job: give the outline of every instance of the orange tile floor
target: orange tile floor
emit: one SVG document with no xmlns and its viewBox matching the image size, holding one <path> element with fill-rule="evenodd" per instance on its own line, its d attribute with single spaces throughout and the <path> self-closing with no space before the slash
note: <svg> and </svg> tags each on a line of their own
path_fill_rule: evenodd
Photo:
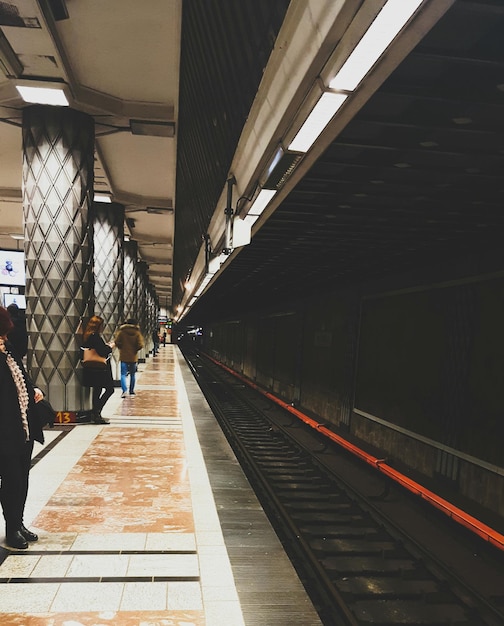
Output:
<svg viewBox="0 0 504 626">
<path fill-rule="evenodd" d="M 38 443 L 33 455 L 40 459 L 32 468 L 25 523 L 39 534 L 39 540 L 23 552 L 1 550 L 0 577 L 0 625 L 5 626 L 213 626 L 242 626 L 243 619 L 230 566 L 180 370 L 179 357 L 174 346 L 169 344 L 139 367 L 135 397 L 122 398 L 118 388 L 102 413 L 110 419 L 110 425 L 79 424 L 47 430 L 46 451 Z"/>
</svg>

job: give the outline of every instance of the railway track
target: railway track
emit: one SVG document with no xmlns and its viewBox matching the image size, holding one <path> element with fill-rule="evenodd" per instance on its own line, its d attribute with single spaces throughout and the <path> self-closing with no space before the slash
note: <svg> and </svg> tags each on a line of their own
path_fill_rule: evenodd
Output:
<svg viewBox="0 0 504 626">
<path fill-rule="evenodd" d="M 246 474 L 300 576 L 325 626 L 354 625 L 413 625 L 504 626 L 504 586 L 501 595 L 485 596 L 478 588 L 461 579 L 456 572 L 381 512 L 372 498 L 356 491 L 330 469 L 305 441 L 311 438 L 298 428 L 293 429 L 291 419 L 284 427 L 277 408 L 211 361 L 196 352 L 184 351 L 184 355 Z M 486 574 L 492 577 L 492 568 L 504 579 L 498 556 Z"/>
</svg>

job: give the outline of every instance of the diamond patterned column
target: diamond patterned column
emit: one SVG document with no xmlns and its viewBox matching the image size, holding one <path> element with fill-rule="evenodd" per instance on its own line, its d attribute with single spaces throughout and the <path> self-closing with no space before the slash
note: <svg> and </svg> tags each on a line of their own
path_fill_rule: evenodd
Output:
<svg viewBox="0 0 504 626">
<path fill-rule="evenodd" d="M 109 204 L 93 203 L 92 212 L 94 259 L 94 313 L 104 319 L 103 337 L 107 341 L 111 340 L 123 320 L 124 308 L 124 290 L 123 251 L 122 244 L 124 233 L 124 206 L 115 203 Z M 120 379 L 119 362 L 114 359 L 112 366 L 113 375 L 116 380 Z"/>
<path fill-rule="evenodd" d="M 28 368 L 35 383 L 45 391 L 56 410 L 75 410 L 81 407 L 83 394 L 78 365 L 80 341 L 76 333 L 81 318 L 90 315 L 90 297 L 92 293 L 92 274 L 89 262 L 91 247 L 88 213 L 93 192 L 94 150 L 94 122 L 90 116 L 67 108 L 44 106 L 33 106 L 23 109 L 23 206 L 25 234 L 25 252 L 27 271 L 27 323 L 29 334 Z"/>
<path fill-rule="evenodd" d="M 147 323 L 146 297 L 147 283 L 147 264 L 143 261 L 137 261 L 137 281 L 136 285 L 137 291 L 138 316 L 137 317 L 140 329 L 144 337 L 144 348 L 139 353 L 139 358 L 144 361 L 147 353 L 148 353 L 149 337 L 147 331 L 148 324 Z"/>
<path fill-rule="evenodd" d="M 148 343 L 150 351 L 153 351 L 154 344 L 152 340 L 152 334 L 154 330 L 157 330 L 158 326 L 158 309 L 156 299 L 156 295 L 155 290 L 152 284 L 148 285 L 147 293 L 148 325 L 147 333 L 149 341 Z"/>
<path fill-rule="evenodd" d="M 136 287 L 137 277 L 137 244 L 133 241 L 125 242 L 124 247 L 124 309 L 122 321 L 125 321 L 129 318 L 137 318 L 138 313 L 137 308 L 137 291 Z"/>
</svg>

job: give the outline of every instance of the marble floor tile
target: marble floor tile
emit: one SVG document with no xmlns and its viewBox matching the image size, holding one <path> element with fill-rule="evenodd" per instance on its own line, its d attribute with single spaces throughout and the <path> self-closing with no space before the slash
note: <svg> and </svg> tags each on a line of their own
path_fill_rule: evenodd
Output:
<svg viewBox="0 0 504 626">
<path fill-rule="evenodd" d="M 51 613 L 22 613 L 1 614 L 2 626 L 207 626 L 202 611 L 138 611 L 111 611 L 68 613 L 55 614 Z"/>
<path fill-rule="evenodd" d="M 200 584 L 195 582 L 168 582 L 168 609 L 175 610 L 185 609 L 188 610 L 202 609 L 203 607 Z"/>
<path fill-rule="evenodd" d="M 121 611 L 146 611 L 159 610 L 163 611 L 167 610 L 168 586 L 168 582 L 132 582 L 125 583 L 120 608 Z M 200 607 L 194 607 L 199 609 Z"/>
<path fill-rule="evenodd" d="M 4 578 L 19 577 L 24 578 L 29 577 L 41 558 L 40 555 L 34 555 L 24 554 L 20 555 L 16 554 L 11 554 L 0 566 L 0 578 Z"/>
<path fill-rule="evenodd" d="M 197 555 L 189 554 L 145 554 L 143 555 L 131 555 L 129 561 L 127 575 L 131 577 L 147 576 L 160 577 L 199 577 L 199 567 Z"/>
<path fill-rule="evenodd" d="M 124 584 L 119 582 L 104 583 L 96 582 L 89 582 L 84 585 L 79 582 L 73 583 L 69 582 L 60 585 L 58 590 L 50 607 L 50 611 L 58 613 L 64 612 L 111 611 L 118 611 L 122 597 Z"/>
<path fill-rule="evenodd" d="M 4 626 L 5 622 L 4 613 L 44 612 L 48 612 L 60 586 L 59 583 L 31 583 L 28 591 L 26 586 L 18 583 L 14 584 L 0 584 L 0 624 Z"/>
<path fill-rule="evenodd" d="M 98 555 L 82 554 L 84 555 L 75 555 L 71 560 L 66 576 L 70 578 L 74 577 L 76 578 L 85 577 L 90 578 L 96 576 L 98 572 L 101 577 L 125 577 L 129 564 L 129 557 L 125 555 L 114 554 Z"/>
</svg>

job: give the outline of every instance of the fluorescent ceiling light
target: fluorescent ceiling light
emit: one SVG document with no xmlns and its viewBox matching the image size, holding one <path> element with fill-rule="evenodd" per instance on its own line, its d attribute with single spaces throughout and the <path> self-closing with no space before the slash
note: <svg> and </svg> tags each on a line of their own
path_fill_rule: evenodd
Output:
<svg viewBox="0 0 504 626">
<path fill-rule="evenodd" d="M 25 102 L 37 104 L 42 104 L 60 106 L 70 106 L 62 87 L 48 87 L 26 86 L 17 85 L 16 88 Z"/>
<path fill-rule="evenodd" d="M 104 203 L 111 203 L 112 201 L 110 196 L 109 195 L 99 194 L 94 194 L 94 200 L 95 202 Z"/>
<path fill-rule="evenodd" d="M 329 84 L 329 88 L 351 91 L 355 90 L 358 85 L 418 8 L 424 0 L 389 0 L 384 6 L 339 71 Z"/>
<path fill-rule="evenodd" d="M 208 273 L 212 275 L 212 276 L 219 271 L 221 265 L 221 261 L 220 257 L 215 257 L 209 261 L 208 266 Z"/>
<path fill-rule="evenodd" d="M 248 215 L 260 216 L 273 197 L 276 193 L 276 189 L 262 189 L 253 203 L 248 212 Z"/>
<path fill-rule="evenodd" d="M 343 104 L 348 96 L 345 94 L 324 92 L 321 97 L 289 146 L 289 150 L 300 152 L 307 152 L 339 109 Z"/>
<path fill-rule="evenodd" d="M 251 228 L 255 222 L 259 219 L 259 215 L 246 215 L 243 221 Z"/>
</svg>

